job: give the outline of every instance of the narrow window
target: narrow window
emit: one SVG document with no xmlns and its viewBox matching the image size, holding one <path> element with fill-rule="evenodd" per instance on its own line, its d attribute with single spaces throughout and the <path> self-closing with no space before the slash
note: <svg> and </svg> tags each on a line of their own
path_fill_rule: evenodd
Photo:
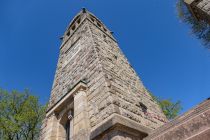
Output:
<svg viewBox="0 0 210 140">
<path fill-rule="evenodd" d="M 114 57 L 117 61 L 118 57 L 115 55 L 114 56 Z"/>
<path fill-rule="evenodd" d="M 65 126 L 66 134 L 66 140 L 70 140 L 70 119 L 67 120 L 69 121 L 67 121 Z"/>
<path fill-rule="evenodd" d="M 94 19 L 94 18 L 91 17 L 92 22 L 96 21 Z"/>
<path fill-rule="evenodd" d="M 105 28 L 102 29 L 106 32 L 108 30 Z"/>
<path fill-rule="evenodd" d="M 72 30 L 75 30 L 76 26 L 74 24 L 72 27 Z"/>
<path fill-rule="evenodd" d="M 81 20 L 82 19 L 78 19 L 77 23 L 80 24 Z"/>
<path fill-rule="evenodd" d="M 101 26 L 101 25 L 98 21 L 97 24 L 100 28 Z"/>
<path fill-rule="evenodd" d="M 140 106 L 143 112 L 146 113 L 147 113 L 147 106 L 145 105 L 141 102 L 140 101 Z"/>
<path fill-rule="evenodd" d="M 70 31 L 68 31 L 67 34 L 68 37 L 70 35 Z"/>
</svg>

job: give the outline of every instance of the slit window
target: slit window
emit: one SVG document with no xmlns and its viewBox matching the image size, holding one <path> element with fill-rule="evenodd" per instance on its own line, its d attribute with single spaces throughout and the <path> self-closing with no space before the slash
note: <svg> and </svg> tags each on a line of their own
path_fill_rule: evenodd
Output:
<svg viewBox="0 0 210 140">
<path fill-rule="evenodd" d="M 70 120 L 68 118 L 68 122 L 67 120 L 65 127 L 66 133 L 66 140 L 70 140 Z"/>
<path fill-rule="evenodd" d="M 105 28 L 102 29 L 106 32 L 108 30 Z"/>
<path fill-rule="evenodd" d="M 69 36 L 70 35 L 70 31 L 68 31 L 66 35 Z"/>
<path fill-rule="evenodd" d="M 140 103 L 140 107 L 144 113 L 147 113 L 147 109 L 148 109 L 146 105 L 144 105 L 141 101 Z"/>
<path fill-rule="evenodd" d="M 74 24 L 72 27 L 73 32 L 75 30 L 76 26 Z"/>
<path fill-rule="evenodd" d="M 81 19 L 78 19 L 77 22 L 79 25 L 81 21 Z"/>
<path fill-rule="evenodd" d="M 94 19 L 94 18 L 91 17 L 92 22 L 96 21 Z"/>
<path fill-rule="evenodd" d="M 97 24 L 100 28 L 101 26 L 101 25 L 98 21 Z"/>
<path fill-rule="evenodd" d="M 117 61 L 118 57 L 115 55 L 114 56 L 114 57 Z"/>
</svg>

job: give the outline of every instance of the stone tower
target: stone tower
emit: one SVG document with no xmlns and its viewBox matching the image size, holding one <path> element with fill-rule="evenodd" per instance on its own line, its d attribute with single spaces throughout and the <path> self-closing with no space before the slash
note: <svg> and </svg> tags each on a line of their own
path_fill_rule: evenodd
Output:
<svg viewBox="0 0 210 140">
<path fill-rule="evenodd" d="M 60 49 L 60 53 L 50 99 L 46 117 L 43 124 L 41 138 L 43 140 L 141 140 L 149 134 L 153 130 L 164 124 L 167 120 L 166 118 L 157 104 L 145 89 L 138 76 L 118 46 L 117 42 L 108 28 L 95 16 L 83 8 L 74 18 L 68 27 L 62 39 L 63 40 Z"/>
<path fill-rule="evenodd" d="M 210 0 L 184 0 L 184 1 L 186 4 L 191 13 L 194 17 L 196 19 L 199 21 L 203 20 L 209 23 L 210 25 Z"/>
</svg>

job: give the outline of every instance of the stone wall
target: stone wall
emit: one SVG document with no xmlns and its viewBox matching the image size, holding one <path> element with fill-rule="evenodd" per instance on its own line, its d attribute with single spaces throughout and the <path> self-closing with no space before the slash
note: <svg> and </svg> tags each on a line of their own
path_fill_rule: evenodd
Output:
<svg viewBox="0 0 210 140">
<path fill-rule="evenodd" d="M 100 62 L 102 66 L 103 71 L 107 80 L 109 93 L 112 99 L 112 103 L 119 109 L 118 113 L 123 116 L 130 119 L 142 124 L 143 125 L 148 127 L 151 129 L 155 129 L 164 123 L 166 119 L 162 112 L 160 108 L 145 89 L 143 85 L 138 76 L 118 46 L 117 42 L 111 37 L 107 36 L 99 27 L 91 23 L 90 28 L 92 32 L 96 48 L 98 51 Z M 105 109 L 106 104 L 107 100 L 99 101 L 100 103 L 99 107 Z M 143 111 L 140 105 L 142 102 L 147 108 L 147 112 Z M 103 113 L 106 111 L 104 109 Z"/>
<path fill-rule="evenodd" d="M 193 16 L 199 21 L 201 20 L 208 21 L 206 22 L 210 23 L 210 0 L 184 0 Z"/>
<path fill-rule="evenodd" d="M 206 13 L 210 15 L 210 0 L 199 0 L 201 1 L 197 2 L 197 7 L 199 8 Z"/>
<path fill-rule="evenodd" d="M 156 130 L 146 138 L 143 140 L 209 140 L 210 138 L 210 99 L 207 100 L 191 110 L 184 114 L 180 116 L 174 120 L 164 125 L 160 128 Z"/>
</svg>

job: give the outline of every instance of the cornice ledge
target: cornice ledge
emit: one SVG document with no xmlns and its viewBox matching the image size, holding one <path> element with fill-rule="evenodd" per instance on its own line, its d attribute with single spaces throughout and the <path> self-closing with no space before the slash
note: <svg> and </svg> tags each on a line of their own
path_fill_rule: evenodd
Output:
<svg viewBox="0 0 210 140">
<path fill-rule="evenodd" d="M 69 100 L 73 99 L 75 94 L 77 94 L 77 92 L 83 90 L 81 91 L 86 91 L 87 89 L 87 83 L 83 80 L 80 81 L 73 86 L 62 98 L 51 107 L 46 111 L 46 115 L 47 117 L 57 112 L 63 108 L 64 105 L 65 107 L 66 102 Z"/>
</svg>

